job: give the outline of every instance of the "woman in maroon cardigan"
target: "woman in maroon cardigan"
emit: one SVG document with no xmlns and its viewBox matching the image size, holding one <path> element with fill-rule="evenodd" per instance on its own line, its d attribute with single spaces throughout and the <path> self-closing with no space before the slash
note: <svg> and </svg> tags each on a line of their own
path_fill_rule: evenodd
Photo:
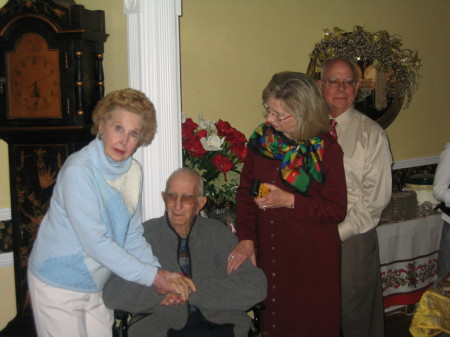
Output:
<svg viewBox="0 0 450 337">
<path fill-rule="evenodd" d="M 262 93 L 266 122 L 258 126 L 249 140 L 249 151 L 245 161 L 237 194 L 237 217 L 239 244 L 229 256 L 228 272 L 233 272 L 244 260 L 249 259 L 265 271 L 269 283 L 268 294 L 262 314 L 262 327 L 267 337 L 340 337 L 340 242 L 337 225 L 346 215 L 347 198 L 342 149 L 329 133 L 330 124 L 327 107 L 314 80 L 302 73 L 292 72 L 276 73 Z M 263 183 L 271 192 L 265 196 L 255 198 L 250 192 L 255 181 Z"/>
</svg>

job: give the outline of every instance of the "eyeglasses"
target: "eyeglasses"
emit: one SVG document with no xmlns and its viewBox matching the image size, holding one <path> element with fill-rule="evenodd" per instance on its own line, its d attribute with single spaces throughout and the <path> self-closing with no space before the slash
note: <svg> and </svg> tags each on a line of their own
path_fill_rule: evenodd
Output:
<svg viewBox="0 0 450 337">
<path fill-rule="evenodd" d="M 345 89 L 352 87 L 353 87 L 356 85 L 356 81 L 352 79 L 350 80 L 345 80 L 341 81 L 337 80 L 322 80 L 328 87 L 333 88 L 338 88 L 341 84 L 343 85 Z"/>
<path fill-rule="evenodd" d="M 187 205 L 191 205 L 195 204 L 196 200 L 199 196 L 191 195 L 187 194 L 183 194 L 179 197 L 178 193 L 172 192 L 168 192 L 170 193 L 164 193 L 164 199 L 165 199 L 167 203 L 171 204 L 175 203 L 179 199 L 181 203 Z"/>
<path fill-rule="evenodd" d="M 277 122 L 281 122 L 293 116 L 290 114 L 284 117 L 281 117 L 277 114 L 271 111 L 269 107 L 265 104 L 263 105 L 264 107 L 267 115 L 271 115 Z"/>
</svg>

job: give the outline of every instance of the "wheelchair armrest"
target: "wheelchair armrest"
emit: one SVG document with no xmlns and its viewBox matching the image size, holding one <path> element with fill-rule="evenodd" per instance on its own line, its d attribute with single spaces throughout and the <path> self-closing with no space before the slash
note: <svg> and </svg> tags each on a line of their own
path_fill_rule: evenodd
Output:
<svg viewBox="0 0 450 337">
<path fill-rule="evenodd" d="M 120 310 L 114 310 L 114 317 L 115 321 L 113 327 L 113 337 L 128 337 L 128 325 L 131 314 L 128 312 Z"/>
<path fill-rule="evenodd" d="M 248 335 L 250 337 L 259 336 L 261 329 L 260 320 L 261 322 L 261 311 L 265 309 L 265 306 L 263 302 L 259 302 L 251 307 L 251 308 L 246 311 L 248 312 L 252 312 L 253 314 L 252 322 L 251 324 L 251 328 Z"/>
</svg>

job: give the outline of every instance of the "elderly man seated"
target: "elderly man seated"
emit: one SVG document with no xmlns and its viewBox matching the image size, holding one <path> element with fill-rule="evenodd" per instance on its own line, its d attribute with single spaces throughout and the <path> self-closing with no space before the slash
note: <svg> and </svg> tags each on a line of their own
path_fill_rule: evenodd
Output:
<svg viewBox="0 0 450 337">
<path fill-rule="evenodd" d="M 126 281 L 113 275 L 103 290 L 104 303 L 110 308 L 123 310 L 136 314 L 130 321 L 128 333 L 130 337 L 166 337 L 169 329 L 180 329 L 185 326 L 189 315 L 199 311 L 210 321 L 217 323 L 234 323 L 234 337 L 247 337 L 251 319 L 245 312 L 252 306 L 266 298 L 267 284 L 264 272 L 247 261 L 238 269 L 228 275 L 227 270 L 227 259 L 237 243 L 237 238 L 228 227 L 216 220 L 197 216 L 207 200 L 203 193 L 203 182 L 199 173 L 187 168 L 177 169 L 168 179 L 162 196 L 165 204 L 165 215 L 159 218 L 149 220 L 144 223 L 144 236 L 151 245 L 154 253 L 158 258 L 162 267 L 173 272 L 181 272 L 193 280 L 198 290 L 190 294 L 188 303 L 184 303 L 179 297 L 173 294 L 161 295 L 151 287 L 147 287 Z"/>
</svg>

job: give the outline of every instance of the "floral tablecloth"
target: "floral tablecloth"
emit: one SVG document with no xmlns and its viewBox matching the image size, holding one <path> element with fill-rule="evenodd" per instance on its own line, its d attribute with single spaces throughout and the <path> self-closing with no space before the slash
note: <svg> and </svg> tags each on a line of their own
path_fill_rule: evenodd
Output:
<svg viewBox="0 0 450 337">
<path fill-rule="evenodd" d="M 413 304 L 419 301 L 426 288 L 437 279 L 437 266 L 439 245 L 442 229 L 443 222 L 440 214 L 435 214 L 424 217 L 396 223 L 392 223 L 380 225 L 377 229 L 380 253 L 380 264 L 383 294 L 384 307 L 387 308 L 393 306 Z"/>
</svg>

